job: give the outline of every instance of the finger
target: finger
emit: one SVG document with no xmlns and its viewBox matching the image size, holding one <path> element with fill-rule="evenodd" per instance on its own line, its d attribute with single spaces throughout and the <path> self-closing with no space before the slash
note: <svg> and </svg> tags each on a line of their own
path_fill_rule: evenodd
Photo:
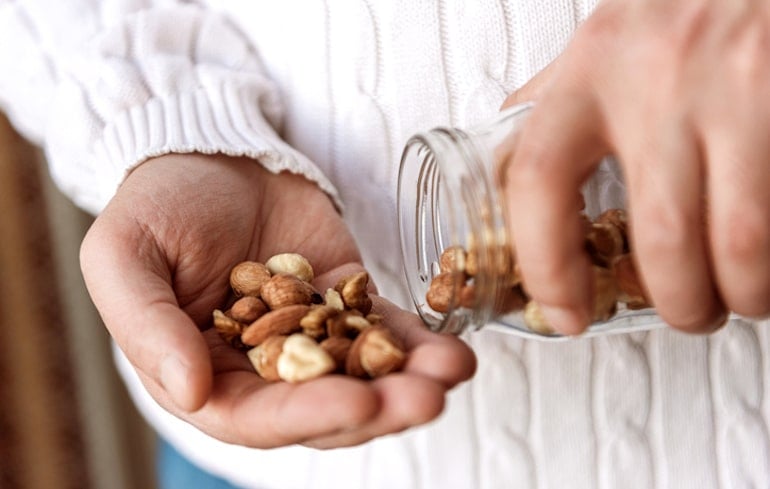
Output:
<svg viewBox="0 0 770 489">
<path fill-rule="evenodd" d="M 434 333 L 428 330 L 416 314 L 405 311 L 389 301 L 377 295 L 375 285 L 370 281 L 369 290 L 373 303 L 372 312 L 383 316 L 383 323 L 404 341 L 404 345 L 409 354 L 405 369 L 433 379 L 448 387 L 452 387 L 470 378 L 475 371 L 476 363 L 472 350 L 461 340 L 454 336 Z M 360 263 L 350 263 L 341 266 L 315 279 L 314 284 L 320 291 L 335 285 L 340 278 L 365 270 Z"/>
<path fill-rule="evenodd" d="M 127 236 L 110 227 L 109 217 L 98 219 L 89 231 L 81 247 L 81 268 L 90 294 L 112 336 L 134 366 L 163 387 L 179 408 L 186 411 L 195 410 L 202 406 L 211 388 L 212 376 L 208 348 L 196 325 L 178 306 L 170 282 L 170 274 L 159 251 L 139 236 Z"/>
<path fill-rule="evenodd" d="M 709 261 L 709 252 L 703 227 L 704 179 L 696 136 L 686 124 L 672 117 L 664 121 L 651 122 L 639 127 L 624 127 L 625 134 L 641 136 L 626 144 L 627 151 L 619 149 L 620 158 L 627 176 L 629 203 L 631 210 L 631 237 L 637 256 L 643 281 L 648 287 L 651 299 L 662 319 L 675 328 L 689 332 L 711 332 L 724 321 L 724 311 L 713 284 Z"/>
<path fill-rule="evenodd" d="M 707 143 L 709 159 L 708 189 L 710 210 L 709 219 L 709 232 L 712 245 L 713 266 L 720 294 L 728 309 L 749 317 L 760 317 L 770 315 L 770 194 L 767 187 L 770 182 L 770 141 L 765 131 L 768 120 L 763 123 L 753 114 L 747 114 L 748 118 L 743 118 L 733 123 L 726 121 L 710 131 Z"/>
<path fill-rule="evenodd" d="M 320 275 L 314 279 L 313 284 L 317 290 L 322 292 L 329 288 L 334 288 L 337 283 L 343 278 L 351 276 L 366 270 L 360 262 L 348 262 L 340 265 Z M 367 291 L 371 294 L 377 294 L 377 289 L 375 284 L 370 276 Z"/>
<path fill-rule="evenodd" d="M 602 137 L 602 118 L 591 97 L 586 94 L 548 93 L 533 110 L 520 135 L 513 159 L 506 168 L 504 185 L 509 226 L 525 285 L 532 298 L 541 305 L 546 318 L 555 329 L 565 334 L 578 334 L 591 322 L 592 286 L 588 259 L 583 250 L 583 226 L 579 215 L 582 204 L 580 188 L 606 150 Z"/>
<path fill-rule="evenodd" d="M 548 82 L 551 80 L 552 75 L 556 68 L 559 58 L 555 59 L 522 86 L 510 94 L 508 96 L 502 105 L 500 110 L 525 102 L 536 101 L 544 91 Z"/>
<path fill-rule="evenodd" d="M 231 371 L 216 375 L 212 391 L 204 406 L 195 412 L 182 412 L 170 401 L 166 390 L 150 377 L 139 371 L 140 379 L 153 397 L 167 410 L 201 430 L 224 442 L 265 449 L 294 444 L 308 440 L 354 430 L 368 423 L 378 415 L 381 403 L 377 392 L 364 381 L 343 376 L 326 376 L 303 383 L 293 384 L 283 382 L 269 383 L 253 372 L 243 371 Z"/>
<path fill-rule="evenodd" d="M 401 374 L 393 374 L 375 380 L 370 383 L 380 399 L 380 408 L 377 415 L 358 428 L 344 431 L 306 441 L 304 445 L 317 448 L 331 448 L 357 445 L 382 435 L 401 432 L 411 427 L 426 423 L 436 418 L 444 409 L 446 388 L 441 384 L 432 380 L 415 375 Z"/>
<path fill-rule="evenodd" d="M 393 332 L 404 339 L 405 346 L 409 351 L 409 360 L 402 373 L 393 374 L 369 382 L 341 376 L 328 376 L 301 384 L 268 383 L 254 373 L 244 356 L 231 348 L 212 331 L 203 333 L 209 342 L 215 369 L 214 388 L 204 407 L 193 413 L 181 412 L 170 400 L 167 392 L 152 379 L 140 372 L 140 377 L 155 399 L 168 410 L 202 430 L 224 441 L 262 448 L 267 448 L 302 442 L 317 447 L 346 446 L 361 443 L 374 437 L 399 431 L 431 420 L 442 411 L 447 388 L 470 375 L 472 368 L 457 369 L 456 365 L 474 364 L 471 350 L 457 338 L 428 332 L 414 315 L 404 312 L 403 316 L 413 321 L 407 324 L 399 321 Z M 389 319 L 400 318 L 395 306 L 380 298 L 374 297 L 376 311 L 384 311 Z M 425 372 L 439 379 L 429 378 Z M 405 334 L 416 329 L 416 334 Z"/>
<path fill-rule="evenodd" d="M 476 367 L 476 361 L 474 353 L 467 344 L 455 336 L 451 335 L 434 333 L 428 330 L 416 314 L 407 312 L 381 297 L 373 296 L 374 311 L 383 316 L 383 323 L 403 340 L 408 356 L 404 371 L 413 374 L 422 376 L 433 380 L 448 388 L 452 387 L 468 379 L 474 374 Z"/>
</svg>

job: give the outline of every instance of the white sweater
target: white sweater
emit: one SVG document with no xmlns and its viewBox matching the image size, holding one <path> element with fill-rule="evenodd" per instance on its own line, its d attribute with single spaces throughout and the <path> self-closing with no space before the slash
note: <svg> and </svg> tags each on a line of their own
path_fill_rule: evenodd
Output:
<svg viewBox="0 0 770 489">
<path fill-rule="evenodd" d="M 55 180 L 81 207 L 98 214 L 113 194 L 127 170 L 153 154 L 195 151 L 250 155 L 272 170 L 289 169 L 306 174 L 338 199 L 382 293 L 408 306 L 400 265 L 394 205 L 397 164 L 403 144 L 412 133 L 440 125 L 467 126 L 494 114 L 507 93 L 518 87 L 558 54 L 596 0 L 220 0 L 208 6 L 190 2 L 135 0 L 0 0 L 0 104 L 21 131 L 45 148 Z M 465 335 L 480 359 L 476 378 L 451 392 L 445 413 L 431 424 L 353 448 L 325 451 L 294 447 L 263 451 L 222 444 L 165 413 L 149 398 L 120 354 L 119 364 L 139 408 L 162 435 L 204 468 L 247 488 L 426 488 L 490 489 L 497 488 L 643 488 L 700 489 L 770 487 L 770 329 L 736 319 L 714 336 L 688 336 L 667 330 L 557 343 L 529 341 L 487 330 Z"/>
</svg>

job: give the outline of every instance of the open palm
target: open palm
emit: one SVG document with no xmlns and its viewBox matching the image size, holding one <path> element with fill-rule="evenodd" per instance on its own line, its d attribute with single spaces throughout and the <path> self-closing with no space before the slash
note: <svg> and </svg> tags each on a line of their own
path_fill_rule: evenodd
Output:
<svg viewBox="0 0 770 489">
<path fill-rule="evenodd" d="M 229 271 L 238 261 L 263 260 L 276 253 L 289 251 L 304 254 L 315 267 L 317 288 L 322 289 L 362 267 L 356 244 L 328 197 L 313 184 L 297 175 L 269 173 L 251 159 L 208 155 L 169 155 L 149 160 L 134 170 L 90 229 L 81 249 L 81 264 L 88 289 L 110 333 L 131 362 L 151 395 L 166 409 L 214 437 L 233 443 L 263 448 L 298 443 L 321 447 L 352 445 L 431 420 L 441 412 L 446 391 L 474 373 L 475 359 L 466 345 L 456 338 L 427 332 L 415 315 L 401 310 L 385 300 L 375 297 L 375 308 L 387 325 L 402 337 L 410 354 L 404 371 L 369 382 L 342 376 L 329 376 L 301 384 L 267 383 L 255 373 L 245 356 L 222 341 L 209 327 L 212 311 L 227 300 Z"/>
</svg>

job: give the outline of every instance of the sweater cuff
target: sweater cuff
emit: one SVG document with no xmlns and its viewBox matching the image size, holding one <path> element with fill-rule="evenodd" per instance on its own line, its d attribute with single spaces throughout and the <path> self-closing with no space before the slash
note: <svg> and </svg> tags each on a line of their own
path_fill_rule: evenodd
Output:
<svg viewBox="0 0 770 489">
<path fill-rule="evenodd" d="M 266 120 L 259 108 L 260 92 L 252 86 L 224 83 L 213 86 L 209 85 L 194 91 L 153 98 L 143 105 L 134 107 L 119 113 L 104 126 L 101 138 L 94 142 L 88 157 L 98 164 L 89 165 L 92 181 L 81 184 L 91 188 L 81 188 L 72 193 L 78 197 L 78 205 L 94 214 L 98 214 L 107 204 L 130 171 L 149 158 L 171 153 L 186 153 L 221 154 L 253 158 L 273 173 L 285 171 L 301 175 L 317 184 L 319 188 L 330 196 L 338 210 L 342 210 L 342 204 L 336 189 L 319 168 L 305 156 L 284 142 Z"/>
</svg>

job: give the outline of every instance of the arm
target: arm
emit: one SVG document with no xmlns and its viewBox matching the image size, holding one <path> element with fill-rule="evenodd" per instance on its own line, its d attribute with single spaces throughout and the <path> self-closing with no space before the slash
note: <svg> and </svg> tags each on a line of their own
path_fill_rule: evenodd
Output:
<svg viewBox="0 0 770 489">
<path fill-rule="evenodd" d="M 210 435 L 234 443 L 263 448 L 300 443 L 321 447 L 350 445 L 428 421 L 440 413 L 446 391 L 473 373 L 474 357 L 460 340 L 428 333 L 416 318 L 379 299 L 377 307 L 391 326 L 403 336 L 411 355 L 404 372 L 370 382 L 335 376 L 298 385 L 266 383 L 256 375 L 244 356 L 226 345 L 208 326 L 211 312 L 225 300 L 230 267 L 242 260 L 262 260 L 279 251 L 305 253 L 318 273 L 317 286 L 324 287 L 361 266 L 359 251 L 336 209 L 334 189 L 310 162 L 279 139 L 273 127 L 279 123 L 281 107 L 272 84 L 263 74 L 253 48 L 224 20 L 193 5 L 180 5 L 111 14 L 113 5 L 91 3 L 91 10 L 73 12 L 56 2 L 68 15 L 34 10 L 35 3 L 6 2 L 0 11 L 5 22 L 22 31 L 34 24 L 37 34 L 29 35 L 27 48 L 41 60 L 34 65 L 47 70 L 43 89 L 50 115 L 35 112 L 36 92 L 25 94 L 23 75 L 4 80 L 11 90 L 4 102 L 19 124 L 45 145 L 55 178 L 80 205 L 99 214 L 81 247 L 81 264 L 88 289 L 110 333 L 131 362 L 147 390 L 161 406 Z M 54 45 L 36 41 L 47 37 L 61 39 Z M 14 63 L 5 49 L 3 62 Z"/>
<path fill-rule="evenodd" d="M 170 153 L 218 153 L 255 158 L 272 171 L 287 170 L 305 175 L 336 199 L 334 187 L 309 160 L 284 143 L 275 132 L 280 127 L 282 108 L 276 89 L 264 73 L 255 50 L 226 19 L 194 5 L 180 3 L 161 6 L 139 2 L 91 1 L 86 3 L 58 2 L 1 0 L 0 9 L 0 105 L 24 134 L 44 147 L 54 180 L 77 204 L 95 214 L 104 207 L 131 168 L 150 157 Z"/>
</svg>

